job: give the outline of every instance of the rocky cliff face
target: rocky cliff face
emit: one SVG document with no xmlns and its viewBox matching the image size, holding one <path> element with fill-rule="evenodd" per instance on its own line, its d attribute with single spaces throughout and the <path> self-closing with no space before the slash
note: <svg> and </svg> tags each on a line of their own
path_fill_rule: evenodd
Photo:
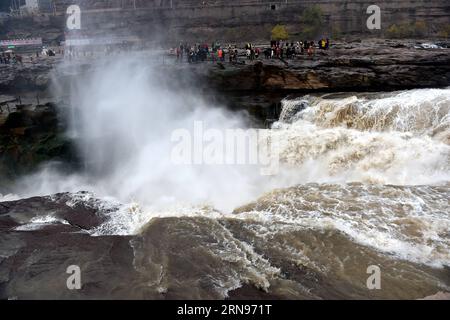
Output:
<svg viewBox="0 0 450 320">
<path fill-rule="evenodd" d="M 8 190 L 8 182 L 23 174 L 31 172 L 36 169 L 39 165 L 52 161 L 59 161 L 66 165 L 72 165 L 76 163 L 77 156 L 73 145 L 70 140 L 65 135 L 65 122 L 62 118 L 54 105 L 50 104 L 35 106 L 19 105 L 12 110 L 3 105 L 0 114 L 0 187 L 3 190 Z"/>
<path fill-rule="evenodd" d="M 241 58 L 241 63 L 235 64 L 226 63 L 218 65 L 209 63 L 191 64 L 183 63 L 178 65 L 167 58 L 168 63 L 156 65 L 167 76 L 172 85 L 177 84 L 183 87 L 192 87 L 193 80 L 203 93 L 224 92 L 217 97 L 225 98 L 232 107 L 240 106 L 257 114 L 263 109 L 273 109 L 274 105 L 288 93 L 305 93 L 317 91 L 387 91 L 411 88 L 444 87 L 450 85 L 450 48 L 422 49 L 413 41 L 390 41 L 379 40 L 348 43 L 336 43 L 331 50 L 323 51 L 319 50 L 313 58 L 304 55 L 296 59 L 287 61 L 263 59 L 251 63 L 247 60 Z M 49 92 L 52 76 L 58 78 L 57 82 L 62 85 L 72 77 L 87 72 L 95 71 L 96 59 L 82 61 L 66 72 L 53 73 L 54 67 L 60 62 L 59 58 L 50 57 L 21 66 L 0 66 L 0 92 L 16 95 L 26 94 L 28 92 Z M 259 114 L 258 118 L 267 119 L 267 114 Z M 450 43 L 443 43 L 445 47 Z"/>
<path fill-rule="evenodd" d="M 21 93 L 33 91 L 44 91 L 50 87 L 51 81 L 51 72 L 55 63 L 55 61 L 51 59 L 41 59 L 36 63 L 27 63 L 24 65 L 0 65 L 0 94 L 13 94 L 18 95 Z"/>
<path fill-rule="evenodd" d="M 407 26 L 412 29 L 419 21 L 422 37 L 429 34 L 445 36 L 448 29 L 450 13 L 450 3 L 446 0 L 434 0 L 425 2 L 421 0 L 405 0 L 397 1 L 381 0 L 376 3 L 382 9 L 382 30 L 367 30 L 366 21 L 369 16 L 366 11 L 373 1 L 364 0 L 356 1 L 322 0 L 301 1 L 297 0 L 281 1 L 201 1 L 197 0 L 179 1 L 156 0 L 152 1 L 136 1 L 65 0 L 57 2 L 58 13 L 56 17 L 36 16 L 32 18 L 14 19 L 5 22 L 0 28 L 0 37 L 33 36 L 42 36 L 48 41 L 59 41 L 63 37 L 65 25 L 65 12 L 68 5 L 78 2 L 82 9 L 82 32 L 105 35 L 131 33 L 146 39 L 169 41 L 187 40 L 192 41 L 216 40 L 238 42 L 270 39 L 271 29 L 277 24 L 282 24 L 287 27 L 293 38 L 300 37 L 303 31 L 301 25 L 302 16 L 306 8 L 316 5 L 320 6 L 323 16 L 323 25 L 317 36 L 325 35 L 331 37 L 339 35 L 390 36 L 388 29 L 394 24 Z"/>
<path fill-rule="evenodd" d="M 444 87 L 450 85 L 450 47 L 450 43 L 441 43 L 444 47 L 437 49 L 425 49 L 420 46 L 420 42 L 406 41 L 369 40 L 349 43 L 337 43 L 329 50 L 317 50 L 313 58 L 304 54 L 295 59 L 283 60 L 262 58 L 252 62 L 242 57 L 239 63 L 225 63 L 221 64 L 201 63 L 196 64 L 178 63 L 168 57 L 167 62 L 154 65 L 161 69 L 172 81 L 188 86 L 194 76 L 198 86 L 209 90 L 250 92 L 257 91 L 293 91 L 303 92 L 323 90 L 336 91 L 348 90 L 359 91 L 387 90 L 388 91 L 409 88 L 434 87 Z M 44 91 L 49 90 L 53 69 L 61 60 L 57 58 L 49 57 L 34 63 L 27 63 L 23 66 L 0 65 L 0 91 L 10 93 L 17 93 L 31 91 Z M 85 72 L 95 71 L 97 58 L 81 60 L 70 69 L 53 74 L 60 82 L 71 76 L 76 76 Z"/>
<path fill-rule="evenodd" d="M 450 84 L 450 49 L 422 50 L 409 47 L 396 48 L 387 43 L 367 46 L 361 45 L 342 45 L 328 51 L 319 51 L 313 59 L 305 56 L 298 60 L 281 61 L 277 60 L 264 60 L 248 66 L 234 66 L 221 70 L 213 69 L 210 74 L 211 80 L 216 83 L 217 87 L 227 90 L 252 90 L 275 91 L 279 90 L 296 91 L 331 90 L 333 91 L 346 90 L 362 91 L 367 90 L 397 90 L 407 88 L 434 87 L 444 87 Z"/>
</svg>

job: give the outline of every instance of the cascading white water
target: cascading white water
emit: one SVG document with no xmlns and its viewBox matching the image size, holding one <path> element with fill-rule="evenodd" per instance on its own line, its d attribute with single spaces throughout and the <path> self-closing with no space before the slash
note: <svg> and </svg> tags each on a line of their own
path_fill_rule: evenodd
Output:
<svg viewBox="0 0 450 320">
<path fill-rule="evenodd" d="M 274 124 L 271 134 L 272 141 L 277 141 L 282 163 L 287 164 L 302 176 L 300 186 L 267 194 L 253 204 L 238 210 L 242 219 L 250 219 L 278 224 L 282 230 L 286 225 L 291 227 L 322 229 L 337 229 L 357 242 L 404 259 L 439 267 L 450 264 L 449 250 L 450 246 L 448 230 L 450 225 L 449 207 L 450 157 L 450 89 L 423 89 L 392 93 L 334 97 L 327 95 L 320 97 L 311 96 L 283 101 L 283 110 L 280 122 Z"/>
<path fill-rule="evenodd" d="M 181 88 L 172 86 L 162 70 L 151 65 L 143 66 L 142 56 L 131 54 L 125 57 L 115 57 L 113 61 L 107 60 L 96 66 L 95 71 L 79 77 L 71 83 L 70 102 L 72 110 L 69 114 L 71 126 L 68 133 L 76 142 L 84 163 L 84 170 L 71 176 L 61 175 L 51 167 L 47 167 L 37 174 L 27 178 L 20 185 L 20 193 L 27 195 L 45 195 L 64 191 L 75 192 L 82 190 L 92 191 L 99 196 L 111 196 L 124 203 L 137 202 L 153 210 L 162 209 L 169 211 L 171 207 L 213 205 L 216 209 L 229 212 L 237 206 L 252 200 L 264 192 L 287 184 L 260 175 L 259 166 L 249 165 L 179 165 L 171 159 L 173 147 L 172 133 L 179 128 L 193 133 L 195 121 L 201 121 L 205 129 L 210 128 L 223 132 L 228 129 L 246 127 L 243 115 L 225 110 L 219 106 L 211 106 L 195 90 L 195 83 L 190 87 Z M 193 134 L 194 139 L 204 139 Z"/>
<path fill-rule="evenodd" d="M 275 124 L 272 134 L 274 139 L 279 142 L 279 151 L 283 162 L 295 166 L 302 174 L 303 182 L 362 182 L 384 184 L 411 185 L 442 183 L 450 180 L 450 145 L 447 140 L 450 135 L 450 90 L 425 89 L 379 95 L 371 98 L 353 96 L 335 99 L 308 97 L 310 106 L 296 114 L 293 124 L 282 122 Z M 298 104 L 305 104 L 305 98 L 296 100 L 284 101 L 285 108 L 291 109 Z"/>
<path fill-rule="evenodd" d="M 323 127 L 332 127 L 341 126 L 366 131 L 377 131 L 386 132 L 390 131 L 409 132 L 419 135 L 426 135 L 437 138 L 442 141 L 450 144 L 450 89 L 426 89 L 424 90 L 412 90 L 403 92 L 379 94 L 375 95 L 371 94 L 338 98 L 328 98 L 324 97 L 314 98 L 310 97 L 310 103 L 312 107 L 297 116 Z M 284 101 L 287 104 L 301 103 L 305 100 Z"/>
</svg>

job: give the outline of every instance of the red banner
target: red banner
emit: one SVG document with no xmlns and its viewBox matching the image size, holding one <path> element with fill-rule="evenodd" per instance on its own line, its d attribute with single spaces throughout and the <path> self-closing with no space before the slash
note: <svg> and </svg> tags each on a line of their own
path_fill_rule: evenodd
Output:
<svg viewBox="0 0 450 320">
<path fill-rule="evenodd" d="M 42 38 L 34 38 L 32 39 L 24 39 L 4 40 L 0 40 L 0 46 L 26 46 L 31 45 L 42 46 Z"/>
</svg>

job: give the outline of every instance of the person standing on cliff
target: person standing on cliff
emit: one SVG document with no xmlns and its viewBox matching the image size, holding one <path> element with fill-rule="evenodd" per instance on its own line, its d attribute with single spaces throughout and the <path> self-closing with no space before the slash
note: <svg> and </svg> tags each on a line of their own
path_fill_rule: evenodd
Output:
<svg viewBox="0 0 450 320">
<path fill-rule="evenodd" d="M 281 47 L 279 46 L 277 46 L 275 51 L 276 53 L 276 58 L 278 58 L 278 60 L 281 56 Z"/>
<path fill-rule="evenodd" d="M 259 59 L 261 52 L 260 48 L 255 48 L 255 59 Z"/>
<path fill-rule="evenodd" d="M 23 59 L 21 55 L 15 55 L 16 62 L 20 64 L 22 67 L 23 65 Z"/>
<path fill-rule="evenodd" d="M 222 49 L 222 62 L 225 62 L 226 58 L 226 54 L 224 49 Z"/>
<path fill-rule="evenodd" d="M 186 52 L 184 52 L 186 57 L 186 60 L 189 61 L 191 51 L 191 47 L 190 44 L 186 43 L 184 47 L 184 51 Z"/>
<path fill-rule="evenodd" d="M 315 52 L 315 45 L 313 41 L 312 40 L 309 44 L 308 49 L 308 55 L 309 57 L 313 57 Z"/>
<path fill-rule="evenodd" d="M 326 48 L 326 43 L 325 39 L 321 38 L 323 39 L 320 40 L 319 47 L 321 50 L 325 50 Z"/>
<path fill-rule="evenodd" d="M 189 52 L 188 59 L 188 63 L 192 63 L 194 59 L 194 51 L 192 47 Z"/>
<path fill-rule="evenodd" d="M 224 57 L 222 48 L 219 48 L 217 52 L 219 62 L 220 61 L 224 61 Z"/>
<path fill-rule="evenodd" d="M 183 48 L 183 47 L 182 43 L 180 43 L 177 48 L 177 56 L 179 51 L 179 58 L 182 62 Z"/>
<path fill-rule="evenodd" d="M 298 55 L 302 54 L 302 42 L 297 42 L 295 46 L 295 55 Z"/>
</svg>

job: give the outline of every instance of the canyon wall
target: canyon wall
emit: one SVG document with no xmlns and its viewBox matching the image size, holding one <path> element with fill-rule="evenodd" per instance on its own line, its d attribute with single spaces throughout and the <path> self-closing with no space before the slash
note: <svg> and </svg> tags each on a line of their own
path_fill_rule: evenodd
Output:
<svg viewBox="0 0 450 320">
<path fill-rule="evenodd" d="M 302 29 L 302 18 L 306 8 L 318 6 L 322 12 L 323 22 L 319 36 L 327 36 L 331 38 L 342 36 L 373 37 L 392 37 L 394 24 L 407 29 L 414 29 L 418 24 L 421 37 L 448 37 L 450 30 L 450 2 L 446 0 L 399 0 L 395 1 L 379 0 L 375 1 L 361 0 L 289 0 L 279 1 L 257 0 L 209 0 L 99 0 L 55 0 L 55 13 L 48 15 L 42 15 L 9 19 L 0 24 L 0 38 L 43 36 L 46 41 L 61 40 L 65 26 L 65 10 L 71 4 L 79 4 L 82 10 L 82 31 L 91 34 L 113 34 L 130 33 L 145 38 L 172 41 L 185 40 L 210 41 L 214 40 L 242 42 L 246 41 L 265 40 L 270 38 L 272 28 L 277 24 L 285 25 L 293 39 L 301 39 Z M 368 16 L 367 9 L 372 3 L 381 7 L 381 30 L 369 30 L 366 25 Z M 416 36 L 417 30 L 406 30 Z M 393 35 L 402 36 L 401 32 Z"/>
</svg>

